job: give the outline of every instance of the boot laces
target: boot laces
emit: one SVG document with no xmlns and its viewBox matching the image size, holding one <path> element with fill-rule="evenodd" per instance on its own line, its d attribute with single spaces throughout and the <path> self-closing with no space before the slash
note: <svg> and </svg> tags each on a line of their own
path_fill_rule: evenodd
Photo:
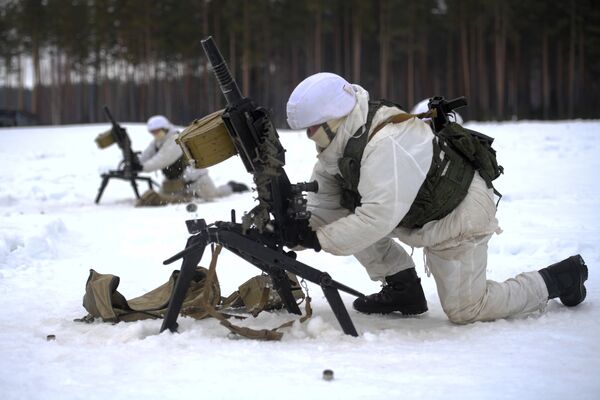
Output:
<svg viewBox="0 0 600 400">
<path fill-rule="evenodd" d="M 381 300 L 388 301 L 392 299 L 395 292 L 403 291 L 406 286 L 402 283 L 396 283 L 392 284 L 386 284 L 382 285 L 381 291 L 372 295 L 374 300 L 379 301 Z"/>
</svg>

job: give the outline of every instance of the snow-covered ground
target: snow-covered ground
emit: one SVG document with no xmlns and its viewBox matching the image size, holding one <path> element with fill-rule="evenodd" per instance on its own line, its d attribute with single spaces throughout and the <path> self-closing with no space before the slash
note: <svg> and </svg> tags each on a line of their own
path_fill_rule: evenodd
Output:
<svg viewBox="0 0 600 400">
<path fill-rule="evenodd" d="M 351 309 L 352 296 L 342 295 L 360 335 L 357 339 L 343 334 L 318 286 L 309 284 L 314 310 L 313 319 L 288 329 L 280 343 L 232 339 L 218 321 L 180 318 L 180 334 L 159 333 L 160 319 L 118 324 L 72 322 L 86 313 L 81 303 L 89 268 L 121 276 L 120 292 L 131 299 L 163 283 L 178 264 L 163 266 L 161 261 L 182 249 L 188 236 L 184 220 L 199 216 L 209 221 L 229 219 L 232 207 L 241 215 L 255 204 L 251 193 L 233 195 L 213 203 L 200 203 L 195 214 L 186 213 L 185 205 L 135 209 L 132 189 L 124 182 L 110 182 L 99 206 L 94 204 L 100 172 L 116 166 L 121 156 L 116 146 L 100 151 L 93 142 L 96 134 L 108 128 L 108 124 L 72 126 L 0 129 L 0 399 L 74 399 L 201 398 L 205 399 L 264 398 L 299 399 L 539 399 L 600 399 L 600 285 L 597 270 L 600 260 L 600 121 L 568 121 L 558 122 L 473 123 L 467 125 L 495 137 L 498 154 L 506 172 L 496 183 L 503 197 L 497 214 L 504 232 L 490 241 L 488 278 L 501 281 L 526 270 L 535 270 L 579 252 L 589 264 L 588 297 L 582 305 L 571 310 L 551 300 L 545 312 L 507 320 L 459 326 L 451 324 L 442 312 L 433 281 L 423 272 L 422 253 L 416 250 L 414 255 L 431 311 L 419 317 L 360 315 Z M 353 258 L 304 251 L 298 259 L 330 273 L 337 280 L 367 294 L 380 289 Z M 308 180 L 316 152 L 301 132 L 281 131 L 281 141 L 288 150 L 286 171 L 293 182 Z M 260 272 L 224 250 L 217 269 L 224 295 L 234 291 L 240 283 Z M 217 184 L 233 179 L 251 184 L 251 179 L 236 156 L 210 169 Z M 273 327 L 294 317 L 278 311 L 239 323 L 258 328 Z M 150 139 L 142 124 L 126 124 L 136 150 L 142 150 Z M 323 369 L 332 369 L 336 377 L 331 381 L 322 380 Z M 55 341 L 46 341 L 49 334 L 57 335 Z"/>
</svg>

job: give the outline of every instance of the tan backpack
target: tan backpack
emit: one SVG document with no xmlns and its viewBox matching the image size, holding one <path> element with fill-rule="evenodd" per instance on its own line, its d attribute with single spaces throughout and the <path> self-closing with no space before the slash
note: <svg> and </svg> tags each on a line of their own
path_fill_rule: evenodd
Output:
<svg viewBox="0 0 600 400">
<path fill-rule="evenodd" d="M 151 318 L 162 318 L 166 312 L 171 294 L 179 274 L 178 270 L 174 271 L 167 282 L 141 296 L 128 300 L 117 290 L 120 281 L 120 277 L 110 274 L 100 274 L 91 268 L 89 277 L 86 283 L 86 290 L 83 300 L 83 306 L 89 313 L 83 320 L 99 318 L 106 322 L 133 321 Z M 207 288 L 206 286 L 208 270 L 202 267 L 197 267 L 189 289 L 184 299 L 182 310 L 200 305 L 206 295 L 208 303 L 215 306 L 221 301 L 219 282 L 216 277 Z M 201 319 L 209 315 L 205 311 L 203 315 L 196 313 L 194 318 Z"/>
<path fill-rule="evenodd" d="M 198 266 L 185 297 L 180 314 L 197 319 L 202 319 L 210 316 L 217 319 L 233 333 L 252 339 L 267 340 L 280 340 L 283 335 L 279 330 L 292 325 L 294 321 L 289 321 L 274 329 L 256 330 L 231 324 L 228 319 L 234 314 L 236 318 L 246 318 L 239 315 L 239 311 L 249 313 L 256 318 L 259 312 L 285 308 L 268 275 L 260 275 L 252 278 L 240 285 L 237 291 L 226 298 L 221 297 L 220 288 L 216 272 L 216 262 L 222 246 L 216 246 L 209 269 Z M 179 273 L 176 269 L 167 282 L 141 296 L 128 300 L 117 290 L 120 281 L 120 277 L 110 274 L 100 274 L 91 268 L 82 304 L 89 314 L 75 321 L 82 322 L 91 322 L 96 318 L 100 318 L 105 322 L 127 322 L 153 318 L 163 318 L 167 310 L 169 301 Z M 306 315 L 300 318 L 300 322 L 306 321 L 312 314 L 309 297 L 304 294 L 296 276 L 288 272 L 293 295 L 299 303 L 305 301 Z"/>
</svg>

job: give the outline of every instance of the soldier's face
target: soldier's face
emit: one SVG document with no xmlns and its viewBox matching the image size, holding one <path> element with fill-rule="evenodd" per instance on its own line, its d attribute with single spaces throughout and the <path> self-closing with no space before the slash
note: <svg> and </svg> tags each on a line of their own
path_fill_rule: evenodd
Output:
<svg viewBox="0 0 600 400">
<path fill-rule="evenodd" d="M 308 138 L 312 138 L 316 132 L 317 132 L 320 127 L 320 125 L 313 125 L 315 126 L 308 127 L 306 130 L 307 136 Z"/>
<path fill-rule="evenodd" d="M 319 148 L 324 149 L 331 143 L 331 139 L 326 132 L 326 126 L 325 128 L 326 123 L 321 124 L 313 126 L 307 128 L 307 137 L 315 142 Z"/>
<path fill-rule="evenodd" d="M 166 135 L 166 131 L 163 129 L 156 129 L 149 132 L 153 135 L 154 139 L 159 140 L 163 139 Z"/>
</svg>

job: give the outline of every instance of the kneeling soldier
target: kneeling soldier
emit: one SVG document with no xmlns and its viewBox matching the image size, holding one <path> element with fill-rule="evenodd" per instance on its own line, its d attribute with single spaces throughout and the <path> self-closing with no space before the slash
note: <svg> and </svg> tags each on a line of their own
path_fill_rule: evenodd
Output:
<svg viewBox="0 0 600 400">
<path fill-rule="evenodd" d="M 141 154 L 139 158 L 141 164 L 138 168 L 145 172 L 150 172 L 161 170 L 165 178 L 161 186 L 161 194 L 170 199 L 181 197 L 183 202 L 193 197 L 198 197 L 208 201 L 237 192 L 242 192 L 250 190 L 245 184 L 232 181 L 224 185 L 216 186 L 210 177 L 208 169 L 194 168 L 186 164 L 181 147 L 174 141 L 178 132 L 168 119 L 161 115 L 154 115 L 147 122 L 147 130 L 152 134 L 154 139 L 150 144 Z"/>
<path fill-rule="evenodd" d="M 575 255 L 541 270 L 522 273 L 504 282 L 486 280 L 488 240 L 499 230 L 493 191 L 479 173 L 454 151 L 441 151 L 432 129 L 425 123 L 387 102 L 369 103 L 369 93 L 359 85 L 351 84 L 336 74 L 320 73 L 308 77 L 295 88 L 287 104 L 287 118 L 291 129 L 306 129 L 308 138 L 316 142 L 318 157 L 311 180 L 318 180 L 319 191 L 308 195 L 308 208 L 312 212 L 311 225 L 315 231 L 299 244 L 306 248 L 320 249 L 336 255 L 354 255 L 366 268 L 371 279 L 385 282 L 382 291 L 354 301 L 354 309 L 366 313 L 387 313 L 420 314 L 427 311 L 427 304 L 413 260 L 394 238 L 410 246 L 423 248 L 426 266 L 434 277 L 443 310 L 452 322 L 461 323 L 493 320 L 542 309 L 550 298 L 558 297 L 566 306 L 574 306 L 585 300 L 588 270 L 581 256 Z M 352 166 L 343 163 L 350 138 L 368 135 L 354 175 L 357 191 L 348 194 L 347 174 Z M 434 168 L 445 163 L 441 174 Z"/>
</svg>

